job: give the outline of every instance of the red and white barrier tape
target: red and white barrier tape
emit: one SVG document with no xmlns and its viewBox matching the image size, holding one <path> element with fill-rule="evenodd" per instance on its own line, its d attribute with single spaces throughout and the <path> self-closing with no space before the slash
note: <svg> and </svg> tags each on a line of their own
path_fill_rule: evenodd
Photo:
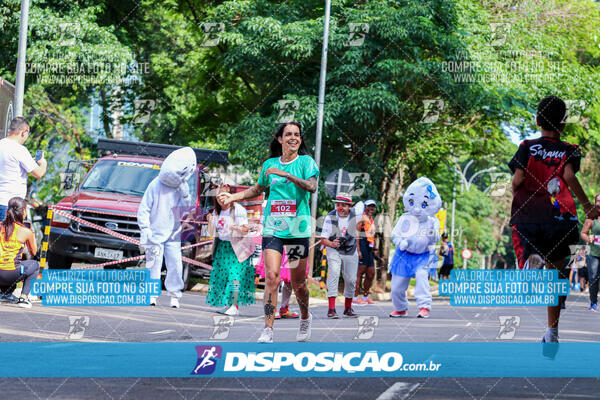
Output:
<svg viewBox="0 0 600 400">
<path fill-rule="evenodd" d="M 68 207 L 64 206 L 59 206 L 55 205 L 50 207 L 52 210 L 71 211 L 92 213 L 99 214 L 103 214 L 107 215 L 133 218 L 137 218 L 137 213 L 121 213 L 110 211 L 100 210 L 81 208 Z M 187 220 L 182 218 L 182 222 L 190 223 L 203 224 L 209 224 L 205 221 Z"/>
<path fill-rule="evenodd" d="M 136 245 L 140 245 L 140 242 L 137 240 L 122 234 L 109 229 L 90 222 L 83 219 L 75 216 L 65 211 L 59 210 L 57 209 L 53 211 L 57 214 L 73 220 L 79 223 L 100 231 L 109 235 L 120 239 Z"/>
<path fill-rule="evenodd" d="M 137 213 L 121 213 L 110 211 L 81 208 L 77 208 L 62 206 L 56 205 L 49 207 L 54 210 L 71 211 L 85 212 L 99 214 L 104 214 L 108 215 L 135 218 L 137 217 Z"/>
</svg>

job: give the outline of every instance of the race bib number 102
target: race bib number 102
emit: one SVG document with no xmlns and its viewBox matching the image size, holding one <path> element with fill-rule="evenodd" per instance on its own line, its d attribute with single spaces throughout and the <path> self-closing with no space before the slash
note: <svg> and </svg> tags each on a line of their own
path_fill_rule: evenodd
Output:
<svg viewBox="0 0 600 400">
<path fill-rule="evenodd" d="M 296 200 L 271 200 L 271 216 L 276 217 L 296 217 Z"/>
</svg>

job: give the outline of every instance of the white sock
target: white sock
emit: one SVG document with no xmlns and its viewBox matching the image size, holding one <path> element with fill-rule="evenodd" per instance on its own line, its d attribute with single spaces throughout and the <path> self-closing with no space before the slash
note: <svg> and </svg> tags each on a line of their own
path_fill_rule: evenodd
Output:
<svg viewBox="0 0 600 400">
<path fill-rule="evenodd" d="M 368 300 L 368 296 L 363 296 L 363 301 L 367 301 Z"/>
<path fill-rule="evenodd" d="M 547 327 L 546 332 L 544 336 L 546 342 L 557 342 L 558 340 L 558 328 L 553 328 Z"/>
<path fill-rule="evenodd" d="M 353 301 L 355 301 L 359 298 L 356 296 L 354 298 L 353 296 Z"/>
</svg>

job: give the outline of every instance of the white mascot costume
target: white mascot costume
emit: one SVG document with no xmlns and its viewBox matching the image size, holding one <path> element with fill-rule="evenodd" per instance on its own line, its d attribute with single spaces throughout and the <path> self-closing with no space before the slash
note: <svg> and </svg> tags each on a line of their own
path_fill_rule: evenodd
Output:
<svg viewBox="0 0 600 400">
<path fill-rule="evenodd" d="M 181 247 L 181 219 L 190 208 L 192 204 L 192 200 L 187 182 L 196 169 L 196 154 L 189 146 L 172 152 L 162 163 L 159 174 L 147 187 L 138 210 L 137 218 L 141 233 L 140 244 L 146 255 L 146 267 L 151 270 L 151 279 L 160 279 L 162 264 L 164 255 L 167 271 L 165 286 L 171 297 L 171 307 L 178 308 L 184 285 L 182 274 L 183 269 Z M 152 297 L 150 305 L 156 305 L 156 298 Z"/>
<path fill-rule="evenodd" d="M 417 316 L 421 318 L 428 318 L 431 307 L 431 295 L 428 277 L 431 269 L 437 267 L 437 255 L 433 246 L 440 240 L 440 227 L 438 219 L 434 216 L 441 208 L 442 200 L 433 182 L 425 177 L 421 177 L 409 185 L 403 197 L 405 212 L 400 218 L 393 229 L 392 236 L 396 249 L 390 268 L 392 275 L 391 288 L 392 301 L 395 309 L 389 317 L 401 317 L 407 314 L 408 304 L 406 293 L 412 276 L 416 278 L 416 284 L 414 293 L 419 311 Z"/>
</svg>

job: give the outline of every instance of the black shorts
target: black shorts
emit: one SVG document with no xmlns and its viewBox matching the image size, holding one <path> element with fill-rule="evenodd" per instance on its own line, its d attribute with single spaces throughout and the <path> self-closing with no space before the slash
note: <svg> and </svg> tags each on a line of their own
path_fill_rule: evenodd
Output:
<svg viewBox="0 0 600 400">
<path fill-rule="evenodd" d="M 450 275 L 450 271 L 453 269 L 454 265 L 452 264 L 443 264 L 441 268 L 440 267 L 439 275 L 442 276 L 448 276 Z"/>
<path fill-rule="evenodd" d="M 309 256 L 309 238 L 294 238 L 286 239 L 273 236 L 263 236 L 262 241 L 262 250 L 271 249 L 283 254 L 284 244 L 285 246 L 288 259 L 293 260 L 303 259 Z"/>
<path fill-rule="evenodd" d="M 578 274 L 578 279 L 583 278 L 586 280 L 584 281 L 589 281 L 588 267 L 581 267 L 577 270 Z"/>
<path fill-rule="evenodd" d="M 361 254 L 361 258 L 359 258 L 359 264 L 364 265 L 368 267 L 374 267 L 374 248 L 370 247 L 367 239 L 359 239 L 359 246 Z"/>
<path fill-rule="evenodd" d="M 538 254 L 544 259 L 551 262 L 562 260 L 570 256 L 571 252 L 569 246 L 578 244 L 579 236 L 578 221 L 567 221 L 558 221 L 555 223 L 524 223 L 516 224 L 516 230 L 520 236 L 523 248 L 523 259 L 526 261 L 531 254 Z"/>
</svg>

